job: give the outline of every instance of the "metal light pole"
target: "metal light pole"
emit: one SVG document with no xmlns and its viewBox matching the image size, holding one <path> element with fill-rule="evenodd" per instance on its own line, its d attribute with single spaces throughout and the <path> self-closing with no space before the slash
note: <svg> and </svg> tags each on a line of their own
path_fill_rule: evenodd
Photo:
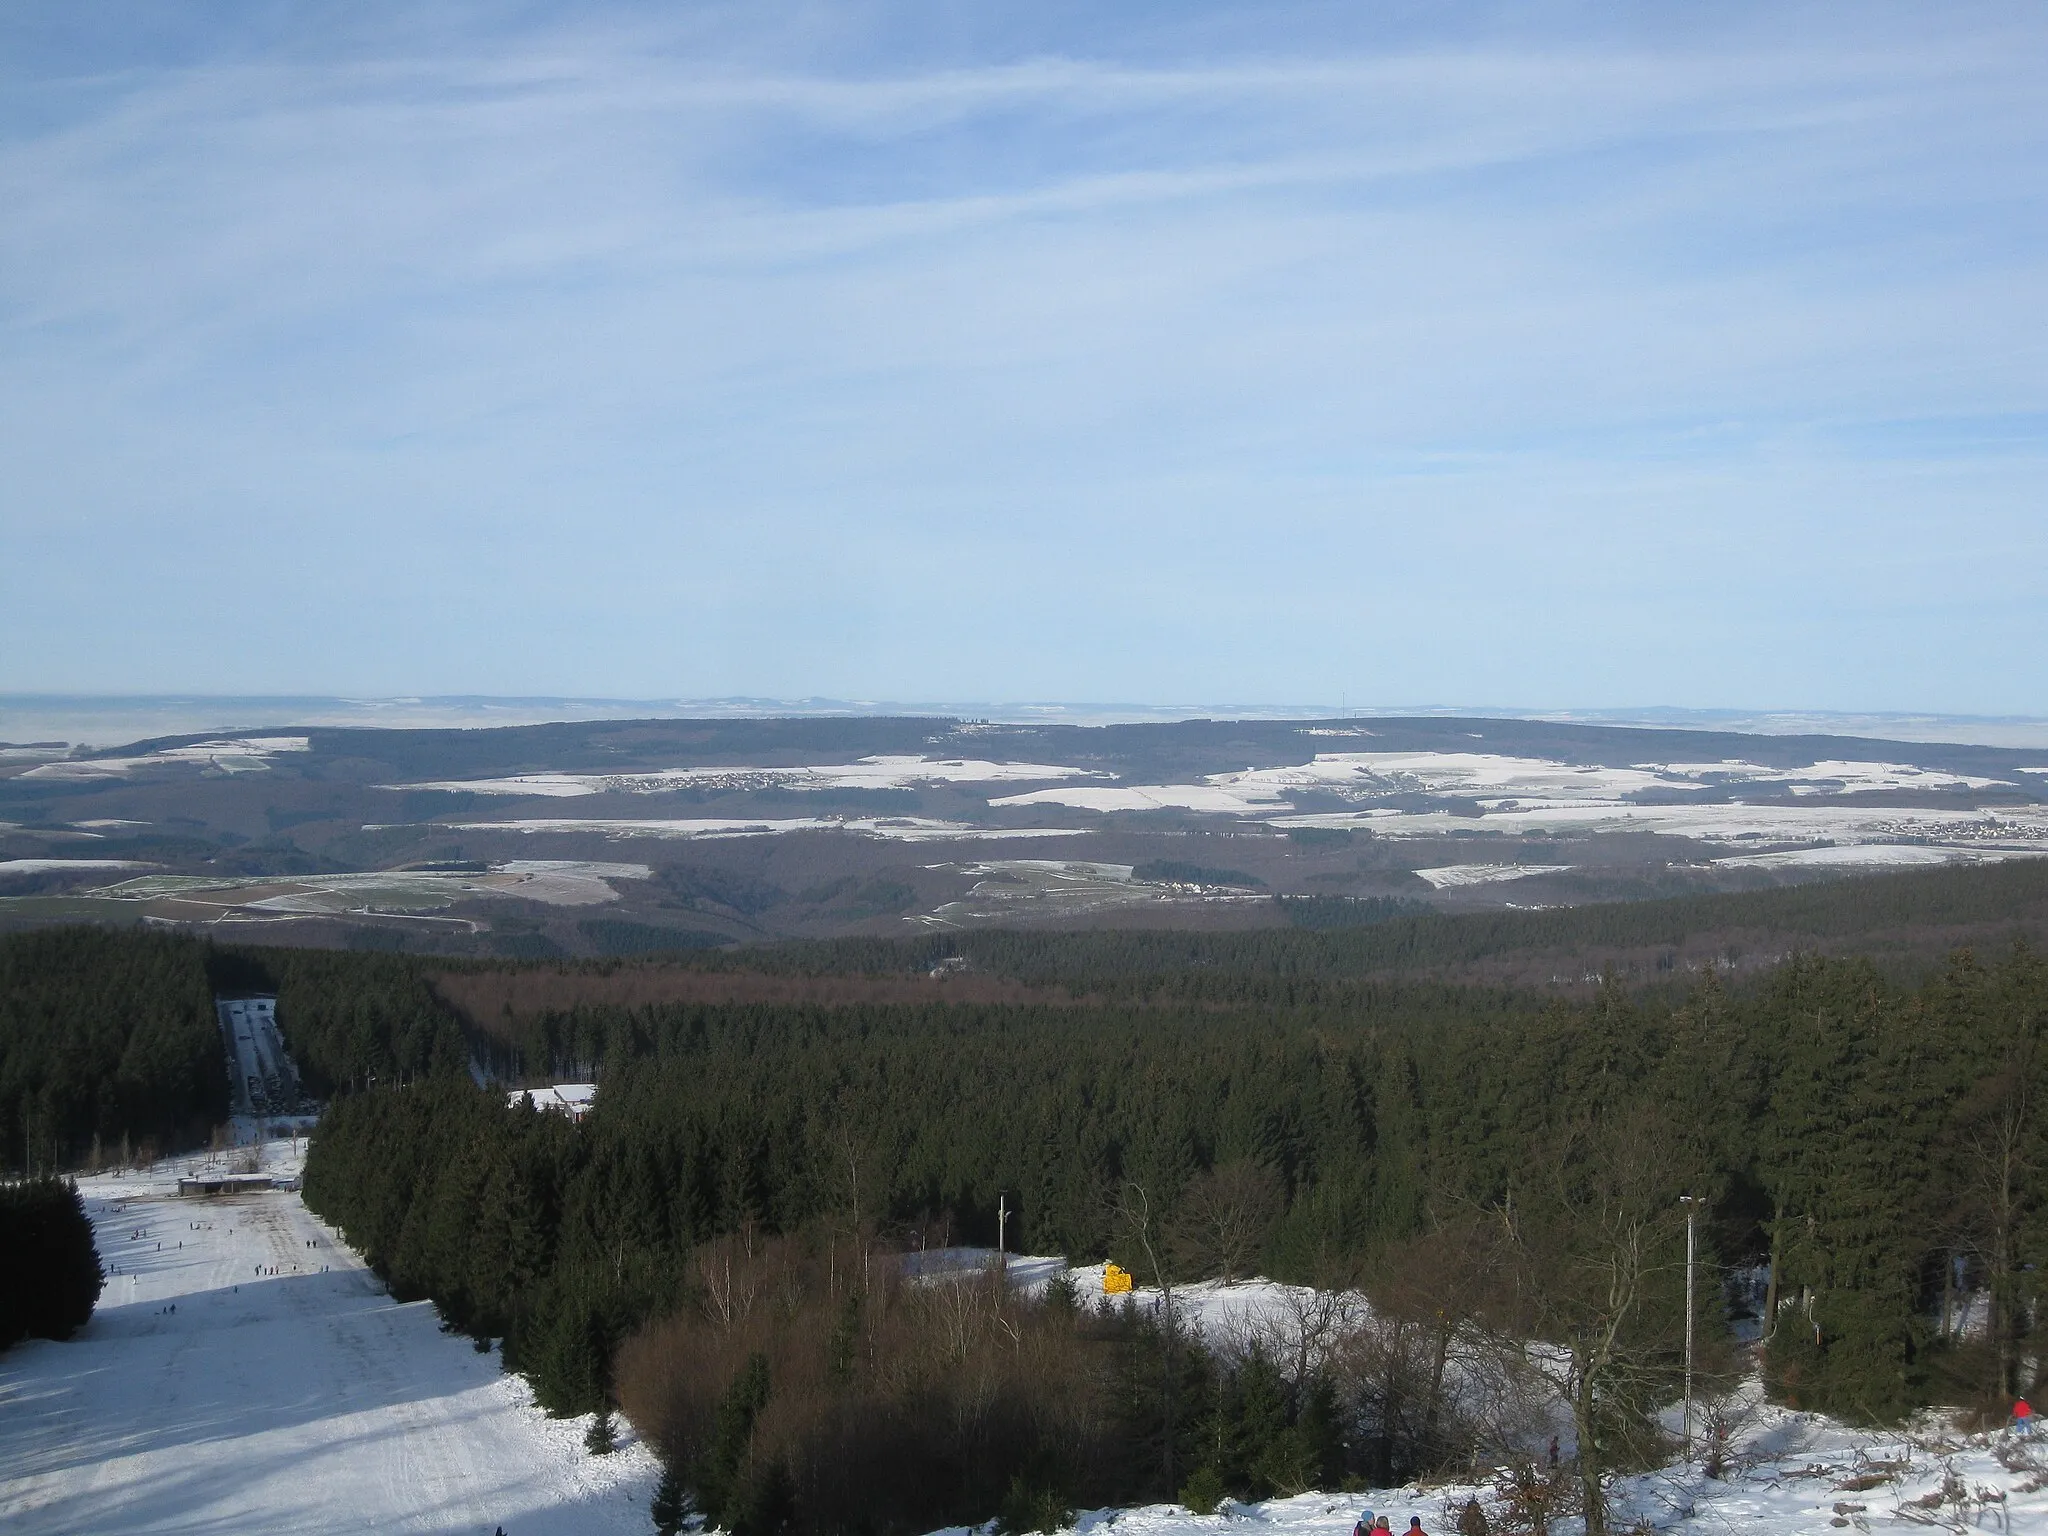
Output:
<svg viewBox="0 0 2048 1536">
<path fill-rule="evenodd" d="M 1686 1461 L 1689 1467 L 1693 1459 L 1692 1412 L 1693 1387 L 1695 1270 L 1695 1222 L 1699 1198 L 1688 1195 L 1679 1198 L 1686 1209 L 1686 1257 L 1683 1427 Z"/>
</svg>

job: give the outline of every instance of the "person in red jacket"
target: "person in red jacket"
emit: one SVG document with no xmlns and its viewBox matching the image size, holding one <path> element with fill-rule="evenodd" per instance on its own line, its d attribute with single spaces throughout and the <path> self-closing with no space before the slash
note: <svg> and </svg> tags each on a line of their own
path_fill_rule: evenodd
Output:
<svg viewBox="0 0 2048 1536">
<path fill-rule="evenodd" d="M 2023 1397 L 2016 1401 L 2013 1411 L 2013 1419 L 2016 1434 L 2021 1437 L 2030 1437 L 2031 1431 L 2032 1409 Z"/>
</svg>

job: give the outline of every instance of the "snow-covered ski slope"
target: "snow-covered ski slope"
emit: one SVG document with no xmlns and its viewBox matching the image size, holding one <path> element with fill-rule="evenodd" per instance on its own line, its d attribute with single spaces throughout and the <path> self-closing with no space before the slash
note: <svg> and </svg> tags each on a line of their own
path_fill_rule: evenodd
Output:
<svg viewBox="0 0 2048 1536">
<path fill-rule="evenodd" d="M 145 1175 L 81 1180 L 111 1278 L 93 1322 L 69 1343 L 28 1342 L 0 1356 L 0 1531 L 10 1536 L 246 1536 L 250 1533 L 430 1532 L 554 1536 L 647 1533 L 655 1464 L 637 1443 L 598 1459 L 581 1448 L 587 1420 L 550 1421 L 496 1359 L 441 1331 L 428 1304 L 399 1305 L 291 1192 L 206 1201 L 175 1197 L 180 1161 Z M 1678 1536 L 1904 1536 L 1917 1528 L 2023 1536 L 2048 1531 L 2048 1435 L 2027 1446 L 2008 1435 L 1961 1436 L 1928 1424 L 1914 1434 L 1856 1432 L 1819 1417 L 1756 1403 L 1753 1386 L 1731 1439 L 1731 1476 L 1716 1482 L 1682 1466 L 1623 1480 L 1614 1491 L 1614 1528 L 1642 1525 Z M 1198 1517 L 1174 1505 L 1080 1513 L 1074 1529 L 1094 1536 L 1346 1536 L 1361 1509 L 1388 1514 L 1397 1533 L 1414 1514 L 1432 1536 L 1449 1536 L 1468 1497 L 1492 1498 L 1484 1481 L 1346 1493 L 1313 1493 Z M 1259 1283 L 1188 1287 L 1181 1300 L 1199 1327 L 1226 1330 L 1285 1309 L 1288 1288 Z M 1011 1259 L 1013 1283 L 1036 1289 L 1063 1265 L 1058 1259 Z M 920 1257 L 930 1273 L 980 1269 L 986 1252 L 955 1250 Z M 1100 1294 L 1101 1266 L 1072 1271 L 1083 1296 Z M 270 1167 L 292 1171 L 283 1143 L 270 1146 Z M 1559 1520 L 1553 1536 L 1576 1536 L 1578 1522 Z"/>
<path fill-rule="evenodd" d="M 461 1337 L 441 1334 L 431 1305 L 394 1303 L 371 1273 L 288 1192 L 209 1200 L 176 1198 L 178 1162 L 146 1175 L 81 1180 L 110 1278 L 93 1321 L 68 1343 L 27 1342 L 0 1356 L 0 1530 L 11 1536 L 108 1536 L 376 1532 L 490 1533 L 502 1523 L 509 1536 L 579 1536 L 652 1530 L 646 1508 L 656 1475 L 651 1455 L 634 1443 L 609 1458 L 592 1458 L 580 1444 L 587 1421 L 553 1421 L 533 1406 L 525 1385 Z"/>
</svg>

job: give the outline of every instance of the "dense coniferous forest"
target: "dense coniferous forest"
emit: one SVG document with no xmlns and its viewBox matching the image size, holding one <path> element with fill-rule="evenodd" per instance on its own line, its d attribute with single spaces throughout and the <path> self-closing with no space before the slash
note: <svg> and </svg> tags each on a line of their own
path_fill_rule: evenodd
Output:
<svg viewBox="0 0 2048 1536">
<path fill-rule="evenodd" d="M 202 947 L 184 938 L 69 927 L 0 939 L 0 1164 L 31 1173 L 60 1169 L 119 1155 L 124 1141 L 132 1154 L 146 1143 L 165 1150 L 202 1139 L 227 1115 L 227 1080 Z"/>
<path fill-rule="evenodd" d="M 1989 926 L 2048 895 L 2048 870 L 2012 865 L 1633 906 L 1226 933 L 972 933 L 705 952 L 636 969 L 625 961 L 518 966 L 379 954 L 218 948 L 190 939 L 63 930 L 0 940 L 2 1115 L 23 1167 L 74 1165 L 120 1136 L 196 1140 L 225 1107 L 212 992 L 275 991 L 280 1025 L 310 1087 L 333 1102 L 313 1142 L 304 1196 L 407 1297 L 432 1297 L 452 1327 L 494 1339 L 556 1412 L 623 1404 L 668 1459 L 667 1509 L 691 1504 L 742 1531 L 841 1529 L 848 1498 L 890 1532 L 1005 1514 L 1018 1529 L 1074 1503 L 1285 1490 L 1348 1476 L 1386 1483 L 1495 1445 L 1444 1393 L 1445 1360 L 1494 1340 L 1550 1339 L 1569 1368 L 1545 1390 L 1579 1423 L 1578 1503 L 1596 1522 L 1601 1477 L 1660 1452 L 1649 1410 L 1673 1390 L 1683 1194 L 1700 1198 L 1713 1274 L 1699 1317 L 1711 1344 L 1745 1311 L 1762 1331 L 1771 1390 L 1798 1405 L 1884 1422 L 1930 1400 L 1985 1404 L 2030 1385 L 2048 1221 L 2043 1195 L 2048 966 L 2021 944 L 1958 954 L 1930 971 L 1806 953 L 1737 980 L 1710 972 L 1551 993 L 1431 979 L 1476 957 L 1756 933 L 1775 946 L 1932 926 Z M 1149 1285 L 1255 1273 L 1368 1295 L 1396 1334 L 1328 1317 L 1262 1338 L 1198 1341 L 1172 1316 L 1124 1315 L 1062 1293 L 1029 1305 L 995 1287 L 898 1285 L 892 1250 L 993 1242 L 1002 1198 L 1013 1249 L 1122 1262 Z M 506 1078 L 595 1077 L 598 1108 L 579 1126 L 472 1082 L 475 1064 Z M 1604 1314 L 1582 1277 L 1614 1272 L 1619 1232 L 1631 1257 L 1624 1316 Z M 635 976 L 689 987 L 606 990 Z"/>
<path fill-rule="evenodd" d="M 1218 1274 L 1217 1187 L 1250 1181 L 1270 1191 L 1238 1266 L 1320 1285 L 1358 1284 L 1392 1253 L 1408 1252 L 1453 1290 L 1468 1270 L 1496 1280 L 1472 1292 L 1471 1317 L 1514 1315 L 1538 1337 L 1570 1334 L 1578 1301 L 1543 1286 L 1577 1270 L 1581 1212 L 1634 1198 L 1668 1251 L 1680 1193 L 1705 1199 L 1717 1272 L 1775 1260 L 1766 1310 L 1770 1382 L 1788 1400 L 1865 1420 L 1891 1420 L 1934 1395 L 1987 1401 L 2018 1386 L 2044 1238 L 2039 1188 L 2048 967 L 2019 949 L 1987 965 L 1964 953 L 1918 987 L 1898 987 L 1860 961 L 1795 960 L 1739 995 L 1708 979 L 1678 1001 L 1641 1001 L 1612 986 L 1582 1005 L 1434 987 L 1384 988 L 1366 1004 L 1277 996 L 1235 1007 L 698 1006 L 580 1017 L 603 1071 L 598 1111 L 579 1128 L 449 1077 L 338 1101 L 315 1142 L 306 1197 L 408 1295 L 434 1297 L 455 1325 L 506 1339 L 505 1356 L 561 1412 L 598 1407 L 650 1321 L 702 1313 L 705 1245 L 740 1234 L 783 1234 L 803 1245 L 810 1271 L 865 1270 L 875 1246 L 992 1240 L 996 1195 L 1006 1194 L 1023 1248 L 1122 1261 L 1144 1279 Z M 1048 1477 L 1061 1495 L 1112 1488 L 1169 1498 L 1194 1456 L 1045 1472 L 1046 1445 L 1016 1429 L 1010 1451 L 961 1484 L 985 1501 L 1006 1478 Z M 1943 1332 L 1958 1261 L 1993 1309 L 1989 1331 L 1967 1345 Z M 678 1457 L 699 1456 L 718 1407 L 674 1405 Z M 1191 1430 L 1150 1394 L 1156 1419 L 1124 1440 L 1154 1445 Z M 1270 1423 L 1294 1426 L 1319 1385 L 1292 1379 Z M 751 1371 L 712 1343 L 670 1337 L 666 1348 Z M 1195 1401 L 1204 1364 L 1186 1352 L 1170 1396 Z M 1354 1468 L 1389 1454 L 1357 1441 L 1341 1453 Z M 1409 1434 L 1398 1468 L 1424 1464 L 1429 1446 Z M 818 1305 L 867 1306 L 843 1280 Z M 1451 1239 L 1462 1230 L 1494 1256 L 1476 1264 Z M 1520 1264 L 1526 1279 L 1503 1301 L 1497 1278 Z M 1602 1389 L 1601 1415 L 1627 1399 L 1619 1384 Z M 644 1403 L 669 1402 L 637 1370 Z M 947 1518 L 985 1517 L 963 1502 Z"/>
<path fill-rule="evenodd" d="M 1728 933 L 1789 949 L 1847 936 L 1876 936 L 1887 948 L 1915 929 L 2005 925 L 2048 909 L 2048 859 L 1982 868 L 1928 870 L 1759 891 L 1519 911 L 1453 914 L 1419 913 L 1399 899 L 1359 900 L 1360 917 L 1341 927 L 1331 924 L 1332 898 L 1279 898 L 1284 911 L 1303 913 L 1302 927 L 1220 933 L 1177 930 L 1106 930 L 1080 933 L 1003 929 L 929 935 L 913 941 L 854 939 L 782 944 L 760 951 L 724 951 L 692 963 L 775 967 L 820 972 L 890 972 L 960 955 L 980 969 L 1021 981 L 1129 996 L 1170 990 L 1182 995 L 1222 997 L 1288 980 L 1346 978 L 1372 974 L 1431 972 L 1516 953 L 1559 953 L 1680 946 L 1695 935 Z"/>
<path fill-rule="evenodd" d="M 104 1283 L 90 1222 L 76 1188 L 71 1182 L 48 1177 L 0 1184 L 0 1350 L 26 1338 L 66 1339 L 89 1320 Z"/>
<path fill-rule="evenodd" d="M 0 1167 L 31 1173 L 133 1161 L 204 1144 L 229 1111 L 228 1078 L 213 1001 L 215 994 L 274 993 L 286 1018 L 289 1042 L 309 1091 L 322 1098 L 344 1088 L 461 1071 L 468 1057 L 459 1022 L 433 995 L 418 964 L 393 957 L 304 950 L 227 950 L 179 935 L 66 927 L 0 937 Z"/>
</svg>

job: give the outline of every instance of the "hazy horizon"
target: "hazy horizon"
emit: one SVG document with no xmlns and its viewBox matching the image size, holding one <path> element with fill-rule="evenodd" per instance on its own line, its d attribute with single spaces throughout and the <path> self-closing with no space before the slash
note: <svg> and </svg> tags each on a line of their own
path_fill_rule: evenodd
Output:
<svg viewBox="0 0 2048 1536">
<path fill-rule="evenodd" d="M 948 5 L 158 7 L 19 5 L 0 18 L 0 543 L 0 689 L 148 693 L 956 699 L 1497 700 L 1516 711 L 1581 705 L 2047 716 L 2048 217 L 2048 12 L 2022 5 L 1237 7 Z"/>
<path fill-rule="evenodd" d="M 1799 710 L 1690 710 L 1676 707 L 1519 709 L 1497 705 L 1315 703 L 1267 705 L 1225 701 L 1174 703 L 1059 701 L 772 699 L 755 697 L 622 699 L 597 697 L 456 695 L 371 698 L 306 695 L 120 695 L 0 693 L 0 747 L 47 741 L 93 750 L 158 737 L 302 727 L 469 729 L 627 719 L 928 716 L 1018 724 L 1099 725 L 1167 722 L 1200 718 L 1266 721 L 1419 717 L 1506 719 L 1764 735 L 1824 735 L 1902 742 L 2048 749 L 2048 717 Z"/>
</svg>

